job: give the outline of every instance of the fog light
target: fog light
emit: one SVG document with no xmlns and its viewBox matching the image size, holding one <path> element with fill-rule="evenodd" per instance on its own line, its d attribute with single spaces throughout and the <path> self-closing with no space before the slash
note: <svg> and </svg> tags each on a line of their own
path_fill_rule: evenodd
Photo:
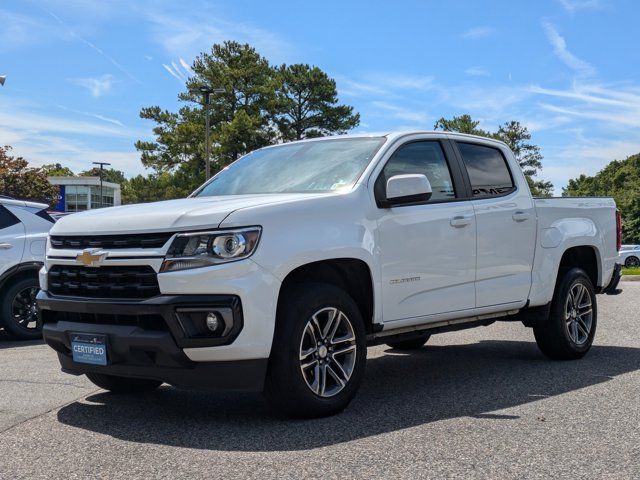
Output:
<svg viewBox="0 0 640 480">
<path fill-rule="evenodd" d="M 216 313 L 212 312 L 209 312 L 206 317 L 206 323 L 207 327 L 210 331 L 214 332 L 218 330 L 221 324 L 221 321 Z"/>
</svg>

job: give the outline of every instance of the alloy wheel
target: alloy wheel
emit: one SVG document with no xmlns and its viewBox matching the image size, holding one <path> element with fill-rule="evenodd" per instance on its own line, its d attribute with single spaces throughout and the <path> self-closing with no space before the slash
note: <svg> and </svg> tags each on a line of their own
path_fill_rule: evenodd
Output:
<svg viewBox="0 0 640 480">
<path fill-rule="evenodd" d="M 331 307 L 318 310 L 308 319 L 304 328 L 300 344 L 299 353 L 300 368 L 304 379 L 310 390 L 321 397 L 330 397 L 334 396 L 343 390 L 349 382 L 355 368 L 357 351 L 356 340 L 353 326 L 348 318 L 341 310 Z"/>
<path fill-rule="evenodd" d="M 38 288 L 33 286 L 30 286 L 19 291 L 14 297 L 12 304 L 12 317 L 15 323 L 24 329 L 29 330 L 38 330 L 40 322 L 36 299 Z"/>
<path fill-rule="evenodd" d="M 590 335 L 593 323 L 593 318 L 592 299 L 589 291 L 582 283 L 577 283 L 571 287 L 565 306 L 565 318 L 567 331 L 570 338 L 576 345 L 582 345 L 586 343 Z"/>
</svg>

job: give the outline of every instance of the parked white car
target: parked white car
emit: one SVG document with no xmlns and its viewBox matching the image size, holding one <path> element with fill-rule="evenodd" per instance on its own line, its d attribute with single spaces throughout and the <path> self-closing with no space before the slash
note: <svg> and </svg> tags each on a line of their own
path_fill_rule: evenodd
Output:
<svg viewBox="0 0 640 480">
<path fill-rule="evenodd" d="M 40 274 L 44 340 L 57 351 L 64 372 L 85 375 L 98 386 L 117 392 L 152 390 L 165 381 L 173 385 L 216 389 L 263 390 L 273 407 L 293 416 L 321 416 L 341 411 L 355 395 L 364 373 L 367 345 L 384 343 L 398 349 L 421 348 L 432 334 L 514 320 L 532 328 L 541 351 L 551 359 L 580 359 L 593 343 L 597 322 L 596 293 L 615 293 L 621 269 L 616 264 L 621 233 L 614 200 L 607 198 L 571 198 L 533 199 L 516 159 L 505 144 L 490 139 L 442 132 L 411 132 L 374 136 L 350 136 L 308 140 L 264 148 L 251 153 L 226 168 L 186 199 L 84 212 L 60 219 L 51 231 L 46 262 Z"/>
<path fill-rule="evenodd" d="M 619 263 L 623 264 L 626 268 L 640 267 L 640 245 L 622 245 L 619 254 Z"/>
<path fill-rule="evenodd" d="M 55 221 L 47 213 L 47 205 L 43 204 L 0 197 L 0 327 L 13 336 L 22 339 L 40 338 L 42 325 L 40 321 L 36 301 L 36 296 L 38 289 L 38 271 L 44 263 L 47 233 Z"/>
</svg>

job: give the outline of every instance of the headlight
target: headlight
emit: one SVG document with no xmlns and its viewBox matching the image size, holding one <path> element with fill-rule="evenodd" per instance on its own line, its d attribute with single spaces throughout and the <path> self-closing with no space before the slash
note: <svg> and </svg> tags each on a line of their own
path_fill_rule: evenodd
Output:
<svg viewBox="0 0 640 480">
<path fill-rule="evenodd" d="M 261 232 L 261 227 L 250 227 L 241 229 L 186 233 L 178 234 L 171 245 L 161 268 L 161 272 L 189 269 L 214 265 L 244 259 L 250 256 L 257 246 Z"/>
</svg>

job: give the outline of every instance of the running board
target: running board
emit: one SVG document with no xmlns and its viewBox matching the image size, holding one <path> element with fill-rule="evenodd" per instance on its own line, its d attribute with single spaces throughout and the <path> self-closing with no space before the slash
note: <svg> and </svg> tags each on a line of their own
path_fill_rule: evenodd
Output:
<svg viewBox="0 0 640 480">
<path fill-rule="evenodd" d="M 518 313 L 521 309 L 515 309 L 507 311 L 447 320 L 438 321 L 426 324 L 421 324 L 376 332 L 367 336 L 369 341 L 382 338 L 417 332 L 428 332 L 432 330 L 447 331 L 462 329 L 466 327 L 471 328 L 475 326 L 487 325 L 499 318 L 514 315 Z M 464 324 L 473 324 L 468 326 Z"/>
</svg>

